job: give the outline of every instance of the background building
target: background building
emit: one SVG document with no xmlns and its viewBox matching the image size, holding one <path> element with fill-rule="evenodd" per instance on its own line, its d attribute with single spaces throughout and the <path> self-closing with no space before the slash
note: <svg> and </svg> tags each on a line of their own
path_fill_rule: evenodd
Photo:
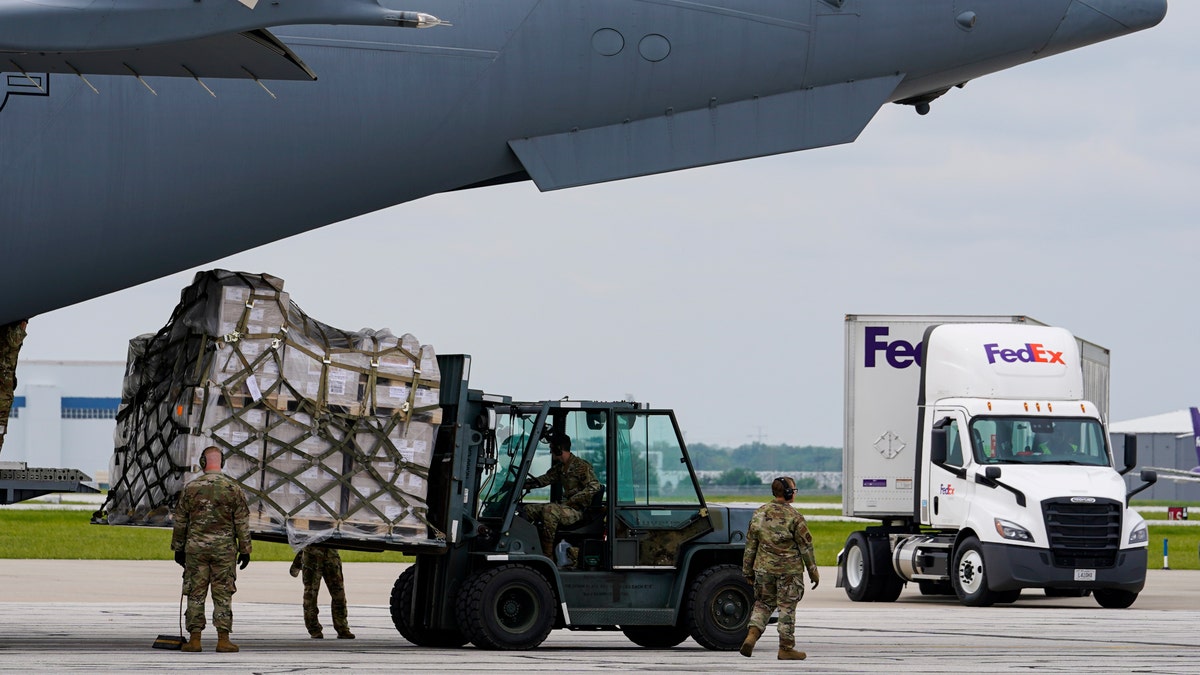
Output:
<svg viewBox="0 0 1200 675">
<path fill-rule="evenodd" d="M 1149 467 L 1173 468 L 1188 471 L 1200 464 L 1189 410 L 1183 410 L 1122 422 L 1113 423 L 1110 428 L 1112 446 L 1116 455 L 1118 465 L 1122 464 L 1125 436 L 1131 434 L 1137 436 L 1138 460 L 1138 469 L 1124 476 L 1129 489 L 1142 485 L 1138 475 L 1141 469 Z M 1193 482 L 1179 482 L 1170 480 L 1160 473 L 1158 482 L 1150 488 L 1138 494 L 1135 500 L 1200 501 L 1200 480 Z"/>
<path fill-rule="evenodd" d="M 64 468 L 79 469 L 101 484 L 107 483 L 109 464 L 114 445 L 115 416 L 120 403 L 125 363 L 116 361 L 30 361 L 20 360 L 17 369 L 18 384 L 6 439 L 0 453 L 0 462 L 24 462 L 31 468 Z"/>
</svg>

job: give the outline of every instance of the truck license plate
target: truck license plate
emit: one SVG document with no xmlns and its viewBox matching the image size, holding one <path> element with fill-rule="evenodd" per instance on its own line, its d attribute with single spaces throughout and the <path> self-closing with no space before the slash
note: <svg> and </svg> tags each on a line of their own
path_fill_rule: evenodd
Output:
<svg viewBox="0 0 1200 675">
<path fill-rule="evenodd" d="M 1095 581 L 1096 577 L 1096 570 L 1092 569 L 1074 569 L 1074 581 Z"/>
</svg>

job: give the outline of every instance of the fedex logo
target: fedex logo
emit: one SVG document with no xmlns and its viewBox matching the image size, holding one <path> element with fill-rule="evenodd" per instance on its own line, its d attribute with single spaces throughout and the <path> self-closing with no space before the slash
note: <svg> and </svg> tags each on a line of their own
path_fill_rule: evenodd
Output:
<svg viewBox="0 0 1200 675">
<path fill-rule="evenodd" d="M 1051 364 L 1056 363 L 1066 365 L 1062 358 L 1063 352 L 1057 352 L 1046 349 L 1042 344 L 1030 343 L 1025 344 L 1023 348 L 1017 349 L 1000 348 L 997 342 L 983 345 L 990 365 L 995 364 L 997 359 L 1009 363 L 1021 362 L 1026 363 L 1044 363 Z"/>
<path fill-rule="evenodd" d="M 888 341 L 889 328 L 885 327 L 865 327 L 865 334 L 866 346 L 864 367 L 875 368 L 878 354 L 882 351 L 889 366 L 899 369 L 904 369 L 914 364 L 921 366 L 922 346 L 920 342 L 913 344 L 903 340 Z"/>
<path fill-rule="evenodd" d="M 941 495 L 952 496 L 955 494 L 955 489 L 953 485 L 939 484 L 939 491 Z"/>
</svg>

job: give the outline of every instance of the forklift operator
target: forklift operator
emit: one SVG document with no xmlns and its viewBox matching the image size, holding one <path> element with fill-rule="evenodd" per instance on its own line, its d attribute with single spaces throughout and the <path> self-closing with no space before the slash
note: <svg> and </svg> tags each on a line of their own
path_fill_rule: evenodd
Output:
<svg viewBox="0 0 1200 675">
<path fill-rule="evenodd" d="M 529 478 L 525 486 L 527 490 L 539 488 L 558 483 L 562 485 L 562 502 L 525 505 L 526 513 L 535 521 L 540 521 L 539 534 L 544 555 L 553 560 L 554 541 L 558 528 L 578 522 L 596 494 L 600 491 L 601 486 L 590 463 L 571 454 L 571 437 L 564 434 L 557 434 L 551 439 L 552 467 L 543 476 Z"/>
</svg>

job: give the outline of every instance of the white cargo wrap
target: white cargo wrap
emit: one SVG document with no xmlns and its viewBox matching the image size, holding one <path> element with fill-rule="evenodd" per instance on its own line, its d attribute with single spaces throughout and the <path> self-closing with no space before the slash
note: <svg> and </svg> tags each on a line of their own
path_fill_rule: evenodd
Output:
<svg viewBox="0 0 1200 675">
<path fill-rule="evenodd" d="M 960 315 L 846 315 L 843 513 L 848 516 L 882 519 L 913 514 L 918 416 L 917 399 L 920 388 L 922 341 L 927 328 L 938 324 L 961 323 L 1011 324 L 1042 326 L 1047 325 L 1023 315 L 968 316 Z M 1082 366 L 1083 398 L 1097 405 L 1103 418 L 1107 418 L 1109 379 L 1109 350 L 1076 337 Z"/>
<path fill-rule="evenodd" d="M 219 271 L 199 273 L 164 329 L 131 341 L 122 405 L 118 414 L 112 470 L 114 481 L 106 506 L 108 524 L 170 525 L 172 508 L 182 487 L 199 473 L 199 457 L 204 448 L 215 444 L 224 454 L 224 473 L 243 485 L 250 506 L 252 533 L 282 535 L 295 547 L 326 539 L 399 543 L 439 536 L 426 519 L 427 482 L 441 411 L 439 404 L 439 371 L 433 349 L 409 335 L 397 337 L 386 331 L 344 332 L 308 318 L 290 299 L 280 278 Z"/>
</svg>

